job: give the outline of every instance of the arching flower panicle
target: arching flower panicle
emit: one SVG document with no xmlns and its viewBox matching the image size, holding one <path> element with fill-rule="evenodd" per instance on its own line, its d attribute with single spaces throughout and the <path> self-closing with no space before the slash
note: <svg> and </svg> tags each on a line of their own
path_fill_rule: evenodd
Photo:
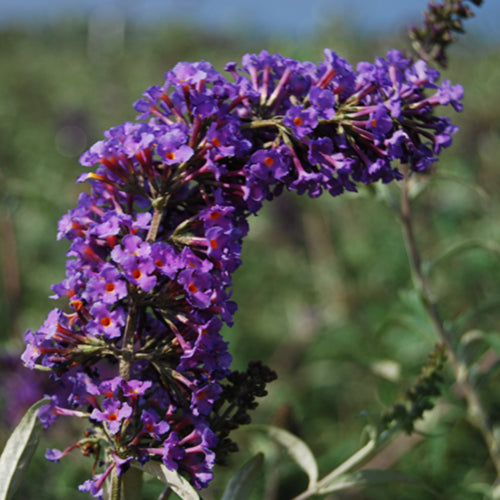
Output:
<svg viewBox="0 0 500 500">
<path fill-rule="evenodd" d="M 26 332 L 23 362 L 29 367 L 49 367 L 58 387 L 39 415 L 46 428 L 62 414 L 88 419 L 91 426 L 81 444 L 103 469 L 79 488 L 100 498 L 104 481 L 114 469 L 123 475 L 133 459 L 142 464 L 154 459 L 186 476 L 196 488 L 205 487 L 212 478 L 214 462 L 223 460 L 232 448 L 228 432 L 251 419 L 248 413 L 276 375 L 256 362 L 243 373 L 231 370 L 231 355 L 221 333 L 223 322 L 231 327 L 237 306 L 232 299 L 232 274 L 241 264 L 242 241 L 248 232 L 248 219 L 265 203 L 287 190 L 316 197 L 326 192 L 336 196 L 346 191 L 355 192 L 359 183 L 388 182 L 402 178 L 397 163 L 406 163 L 414 173 L 430 169 L 458 129 L 449 119 L 433 114 L 437 106 L 450 105 L 459 112 L 464 89 L 445 80 L 439 85 L 439 74 L 422 61 L 413 62 L 394 49 L 373 63 L 359 63 L 356 69 L 328 48 L 319 64 L 298 61 L 265 51 L 245 55 L 240 66 L 233 62 L 226 66 L 227 79 L 207 62 L 182 62 L 166 73 L 164 85 L 151 86 L 135 104 L 138 119 L 112 128 L 79 159 L 84 167 L 94 167 L 78 179 L 90 183 L 90 193 L 80 195 L 78 206 L 60 219 L 57 238 L 70 241 L 65 280 L 53 286 L 53 298 L 67 300 L 68 309 L 53 309 L 40 329 Z M 58 461 L 65 453 L 50 450 L 47 458 Z"/>
</svg>

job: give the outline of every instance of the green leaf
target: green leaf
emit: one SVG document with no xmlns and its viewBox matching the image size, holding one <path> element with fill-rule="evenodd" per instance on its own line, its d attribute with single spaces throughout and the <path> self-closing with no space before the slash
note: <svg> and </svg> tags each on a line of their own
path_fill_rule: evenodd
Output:
<svg viewBox="0 0 500 500">
<path fill-rule="evenodd" d="M 150 460 L 152 461 L 146 462 L 142 467 L 138 462 L 134 461 L 132 462 L 132 466 L 140 469 L 155 477 L 167 485 L 183 500 L 199 500 L 200 498 L 196 491 L 187 480 L 176 471 L 171 471 L 163 464 L 159 462 Z"/>
<path fill-rule="evenodd" d="M 7 442 L 0 458 L 0 469 L 2 477 L 2 481 L 0 481 L 0 500 L 9 500 L 17 489 L 26 470 L 32 458 L 38 444 L 41 435 L 42 425 L 37 416 L 39 408 L 49 402 L 50 398 L 44 398 L 31 406 L 11 435 Z"/>
<path fill-rule="evenodd" d="M 396 482 L 402 483 L 423 484 L 408 475 L 398 471 L 391 470 L 364 469 L 356 472 L 343 474 L 337 477 L 331 482 L 321 486 L 317 491 L 318 494 L 324 494 L 347 489 L 349 488 L 391 483 Z"/>
<path fill-rule="evenodd" d="M 500 355 L 500 336 L 497 332 L 493 332 L 491 333 L 487 333 L 483 336 L 488 343 L 493 349 L 496 353 L 498 355 Z"/>
<path fill-rule="evenodd" d="M 255 480 L 262 467 L 264 459 L 263 453 L 259 453 L 244 464 L 231 478 L 228 483 L 221 500 L 246 500 L 251 492 L 252 488 L 255 484 Z"/>
<path fill-rule="evenodd" d="M 317 482 L 318 476 L 318 468 L 313 454 L 307 444 L 291 433 L 282 429 L 268 425 L 250 425 L 245 428 L 251 430 L 256 430 L 265 433 L 275 441 L 284 447 L 293 460 L 302 468 L 309 478 L 309 484 L 308 488 L 312 489 Z"/>
<path fill-rule="evenodd" d="M 495 241 L 481 240 L 464 240 L 454 244 L 445 250 L 432 261 L 427 263 L 427 272 L 431 272 L 435 267 L 448 260 L 454 257 L 472 249 L 481 249 L 496 254 L 500 254 L 500 247 Z"/>
<path fill-rule="evenodd" d="M 121 487 L 122 499 L 120 500 L 134 500 L 141 499 L 142 497 L 143 474 L 143 470 L 135 467 L 131 467 L 122 477 L 122 489 Z"/>
<path fill-rule="evenodd" d="M 468 325 L 477 324 L 477 319 L 491 311 L 497 311 L 500 304 L 500 300 L 498 297 L 494 297 L 493 299 L 481 301 L 476 307 L 467 309 L 456 318 L 453 323 L 455 331 L 463 331 L 467 329 Z"/>
</svg>

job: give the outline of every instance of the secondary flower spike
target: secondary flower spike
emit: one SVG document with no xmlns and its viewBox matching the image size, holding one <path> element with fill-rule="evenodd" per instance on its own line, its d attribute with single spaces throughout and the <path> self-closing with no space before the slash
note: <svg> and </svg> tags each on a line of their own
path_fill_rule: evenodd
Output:
<svg viewBox="0 0 500 500">
<path fill-rule="evenodd" d="M 211 481 L 214 462 L 225 458 L 228 431 L 248 421 L 247 411 L 255 406 L 254 397 L 263 395 L 262 385 L 275 377 L 267 368 L 253 364 L 246 376 L 230 370 L 231 356 L 220 332 L 224 322 L 230 326 L 237 305 L 231 300 L 232 273 L 239 267 L 242 241 L 248 230 L 248 217 L 286 188 L 315 197 L 326 191 L 333 195 L 356 190 L 357 183 L 388 182 L 402 178 L 397 162 L 407 163 L 412 171 L 428 171 L 458 128 L 448 119 L 433 114 L 435 106 L 451 104 L 457 111 L 461 109 L 462 88 L 447 81 L 438 84 L 439 73 L 421 61 L 413 62 L 394 49 L 373 63 L 361 62 L 355 69 L 331 50 L 326 50 L 323 63 L 302 62 L 265 52 L 244 55 L 241 66 L 230 62 L 223 77 L 208 62 L 180 63 L 167 73 L 164 85 L 150 87 L 135 104 L 138 119 L 112 128 L 80 158 L 85 167 L 98 167 L 80 176 L 79 181 L 89 181 L 92 192 L 80 194 L 78 206 L 60 219 L 58 237 L 70 240 L 65 280 L 53 286 L 54 298 L 67 298 L 68 308 L 52 310 L 38 331 L 27 331 L 23 363 L 32 368 L 40 365 L 50 370 L 60 389 L 41 413 L 46 427 L 63 414 L 89 419 L 92 427 L 76 445 L 105 463 L 104 470 L 82 485 L 82 490 L 101 497 L 103 480 L 115 469 L 121 475 L 134 459 L 142 463 L 155 459 L 184 475 L 199 489 Z M 239 379 L 249 391 L 247 399 L 231 387 Z M 56 461 L 63 455 L 51 449 L 46 457 Z"/>
</svg>

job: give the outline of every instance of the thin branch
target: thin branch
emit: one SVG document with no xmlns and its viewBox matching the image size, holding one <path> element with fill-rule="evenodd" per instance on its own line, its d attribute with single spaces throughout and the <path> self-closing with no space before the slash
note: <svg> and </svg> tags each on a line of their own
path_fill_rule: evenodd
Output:
<svg viewBox="0 0 500 500">
<path fill-rule="evenodd" d="M 110 500 L 121 500 L 122 492 L 122 479 L 118 475 L 116 468 L 114 468 L 111 474 L 111 483 Z"/>
<path fill-rule="evenodd" d="M 420 295 L 428 315 L 431 320 L 440 342 L 444 344 L 452 367 L 460 394 L 466 400 L 469 420 L 481 433 L 486 444 L 498 478 L 500 477 L 500 446 L 495 436 L 486 411 L 474 386 L 470 381 L 468 367 L 457 355 L 451 338 L 440 315 L 437 304 L 433 296 L 428 279 L 422 268 L 422 261 L 418 245 L 415 237 L 409 190 L 409 174 L 407 165 L 403 165 L 404 175 L 401 192 L 401 208 L 400 217 L 413 280 L 416 288 Z"/>
<path fill-rule="evenodd" d="M 120 359 L 120 364 L 119 369 L 120 377 L 124 380 L 129 380 L 130 376 L 131 366 L 133 354 L 134 335 L 137 321 L 137 307 L 132 298 L 132 300 L 129 309 L 124 333 L 123 337 L 122 356 Z"/>
</svg>

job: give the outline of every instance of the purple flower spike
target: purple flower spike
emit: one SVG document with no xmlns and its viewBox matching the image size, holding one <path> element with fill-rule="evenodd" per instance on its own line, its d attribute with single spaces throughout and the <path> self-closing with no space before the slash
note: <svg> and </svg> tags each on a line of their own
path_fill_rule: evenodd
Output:
<svg viewBox="0 0 500 500">
<path fill-rule="evenodd" d="M 286 190 L 315 197 L 327 192 L 335 196 L 347 191 L 356 192 L 358 183 L 389 182 L 403 177 L 396 166 L 403 162 L 414 172 L 431 170 L 443 148 L 449 147 L 457 127 L 447 118 L 434 115 L 434 108 L 444 104 L 462 110 L 463 88 L 444 80 L 423 61 L 412 62 L 395 49 L 371 63 L 360 62 L 355 69 L 333 51 L 325 49 L 323 63 L 302 62 L 267 52 L 244 55 L 241 65 L 227 64 L 227 79 L 205 61 L 179 63 L 165 75 L 165 84 L 150 87 L 134 105 L 139 114 L 137 120 L 113 127 L 79 159 L 84 167 L 95 167 L 78 178 L 90 183 L 90 191 L 79 196 L 78 205 L 60 219 L 57 237 L 69 240 L 65 279 L 52 287 L 55 299 L 66 300 L 67 306 L 51 310 L 41 328 L 25 332 L 26 348 L 20 359 L 30 368 L 48 368 L 57 382 L 49 403 L 39 410 L 39 419 L 47 428 L 61 415 L 90 419 L 90 427 L 83 438 L 65 451 L 47 450 L 47 458 L 56 462 L 77 445 L 102 469 L 79 488 L 101 499 L 105 480 L 114 468 L 122 475 L 134 459 L 143 464 L 153 459 L 186 476 L 196 488 L 204 488 L 212 478 L 215 459 L 223 460 L 229 451 L 228 432 L 250 418 L 247 411 L 256 406 L 253 395 L 274 377 L 254 363 L 244 375 L 231 369 L 229 346 L 220 333 L 224 322 L 231 327 L 237 306 L 232 299 L 232 274 L 241 264 L 242 241 L 248 232 L 250 215 Z M 220 416 L 227 417 L 227 429 L 221 429 Z"/>
</svg>

